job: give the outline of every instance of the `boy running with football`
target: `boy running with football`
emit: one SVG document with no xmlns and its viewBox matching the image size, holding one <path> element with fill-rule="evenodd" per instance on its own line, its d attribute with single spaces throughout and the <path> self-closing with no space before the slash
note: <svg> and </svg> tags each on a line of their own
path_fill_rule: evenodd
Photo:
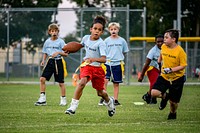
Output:
<svg viewBox="0 0 200 133">
<path fill-rule="evenodd" d="M 87 83 L 91 80 L 92 84 L 92 87 L 96 89 L 97 93 L 97 95 L 105 99 L 105 104 L 108 110 L 108 114 L 111 118 L 114 115 L 115 111 L 114 100 L 113 98 L 108 96 L 107 92 L 104 91 L 104 83 L 105 73 L 102 67 L 101 68 L 101 63 L 105 63 L 106 61 L 106 46 L 104 42 L 100 37 L 103 33 L 105 26 L 106 22 L 105 18 L 101 16 L 97 16 L 94 20 L 93 23 L 90 28 L 91 35 L 85 35 L 82 39 L 81 43 L 85 48 L 86 54 L 84 58 L 83 57 L 84 62 L 81 66 L 80 71 L 80 81 L 75 90 L 74 95 L 72 99 L 70 107 L 65 111 L 65 113 L 70 115 L 75 114 L 75 112 L 78 106 L 80 98 L 81 98 L 83 91 L 83 90 Z"/>
<path fill-rule="evenodd" d="M 177 44 L 179 36 L 179 32 L 178 30 L 170 29 L 165 32 L 164 37 L 164 43 L 161 48 L 161 53 L 160 57 L 158 61 L 160 62 L 162 61 L 161 75 L 160 75 L 155 83 L 151 92 L 152 97 L 157 97 L 162 98 L 159 109 L 162 110 L 166 107 L 168 100 L 170 101 L 170 112 L 168 116 L 168 120 L 172 119 L 176 119 L 177 113 L 178 104 L 180 101 L 182 95 L 183 87 L 185 80 L 185 69 L 187 65 L 187 56 L 185 52 L 181 46 Z M 169 89 L 169 93 L 165 92 Z"/>
<path fill-rule="evenodd" d="M 46 90 L 46 86 L 45 84 L 46 80 L 49 81 L 53 73 L 54 75 L 55 82 L 58 82 L 61 92 L 60 102 L 60 106 L 65 106 L 67 103 L 65 93 L 66 93 L 66 89 L 64 83 L 64 76 L 66 76 L 66 65 L 64 59 L 63 60 L 62 56 L 67 56 L 68 54 L 69 53 L 65 53 L 62 49 L 64 47 L 65 43 L 62 39 L 58 37 L 59 29 L 58 25 L 56 24 L 50 24 L 48 27 L 48 33 L 52 36 L 46 40 L 42 49 L 43 57 L 41 64 L 44 68 L 43 67 L 43 72 L 40 78 L 40 96 L 38 100 L 35 104 L 35 106 L 38 106 L 47 105 L 46 98 L 46 93 L 45 95 Z M 46 61 L 46 65 L 45 63 Z"/>
</svg>

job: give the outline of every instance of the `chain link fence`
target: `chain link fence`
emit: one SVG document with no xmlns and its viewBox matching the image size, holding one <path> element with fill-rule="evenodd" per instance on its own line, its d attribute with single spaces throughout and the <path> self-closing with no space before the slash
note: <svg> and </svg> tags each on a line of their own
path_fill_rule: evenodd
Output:
<svg viewBox="0 0 200 133">
<path fill-rule="evenodd" d="M 66 33 L 66 37 L 64 35 L 63 38 L 66 38 L 73 33 L 79 41 L 85 34 L 90 34 L 89 29 L 92 23 L 94 16 L 99 15 L 104 15 L 107 19 L 108 22 L 115 21 L 120 23 L 121 27 L 119 35 L 126 39 L 129 45 L 130 51 L 126 56 L 125 63 L 126 63 L 125 70 L 126 77 L 125 81 L 128 85 L 132 79 L 131 75 L 133 66 L 134 63 L 137 67 L 137 71 L 141 71 L 143 65 L 145 61 L 146 55 L 150 48 L 153 47 L 154 43 L 148 43 L 140 41 L 132 42 L 129 41 L 129 38 L 135 36 L 146 36 L 146 9 L 129 9 L 129 6 L 125 7 L 105 8 L 8 8 L 0 8 L 0 16 L 1 20 L 0 25 L 2 34 L 0 34 L 1 44 L 4 48 L 0 50 L 0 79 L 3 81 L 13 81 L 18 79 L 22 80 L 37 79 L 39 78 L 42 70 L 40 64 L 42 58 L 42 54 L 41 52 L 43 43 L 48 38 L 47 28 L 50 23 L 55 22 L 59 24 L 61 28 L 59 32 Z M 71 54 L 65 58 L 67 65 L 69 76 L 73 73 L 80 64 L 84 55 L 84 50 L 80 50 L 79 52 Z M 194 68 L 192 61 L 200 62 L 199 53 L 197 57 L 193 57 L 193 49 L 188 49 L 188 76 L 193 77 L 192 71 Z M 76 30 L 69 34 L 64 27 L 68 24 L 67 22 L 71 20 L 70 16 L 74 16 L 71 18 L 76 18 L 75 25 Z M 110 35 L 107 28 L 102 36 L 103 40 Z M 26 50 L 26 46 L 31 44 L 32 45 L 38 45 L 33 49 Z M 26 33 L 22 30 L 27 27 L 25 26 L 31 27 L 27 33 L 22 35 L 20 32 Z M 43 24 L 41 21 L 45 19 L 49 20 L 50 17 L 50 22 Z M 40 22 L 44 29 L 40 31 L 35 27 L 40 27 Z M 61 20 L 57 18 L 57 14 L 62 14 Z M 71 40 L 64 39 L 66 43 Z M 64 19 L 66 23 L 61 23 Z M 193 46 L 193 43 L 188 44 Z"/>
</svg>

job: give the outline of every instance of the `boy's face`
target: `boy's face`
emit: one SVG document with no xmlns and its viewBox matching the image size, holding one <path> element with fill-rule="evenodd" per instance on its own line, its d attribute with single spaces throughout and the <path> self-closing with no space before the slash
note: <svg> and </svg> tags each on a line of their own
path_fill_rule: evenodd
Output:
<svg viewBox="0 0 200 133">
<path fill-rule="evenodd" d="M 57 37 L 59 32 L 57 29 L 51 29 L 50 28 L 49 33 L 51 36 L 52 37 Z"/>
<path fill-rule="evenodd" d="M 99 38 L 103 33 L 103 25 L 99 23 L 93 24 L 93 27 L 90 28 L 91 36 L 91 40 L 95 40 L 99 39 Z"/>
<path fill-rule="evenodd" d="M 118 35 L 119 29 L 116 25 L 112 25 L 109 27 L 109 31 L 112 37 L 113 36 Z"/>
<path fill-rule="evenodd" d="M 166 32 L 164 36 L 164 42 L 167 46 L 171 46 L 174 42 L 175 44 L 175 38 L 171 38 L 170 34 L 168 33 L 170 32 Z"/>
<path fill-rule="evenodd" d="M 156 45 L 157 45 L 160 50 L 162 45 L 163 44 L 164 40 L 162 37 L 158 37 L 157 39 L 156 37 Z"/>
</svg>

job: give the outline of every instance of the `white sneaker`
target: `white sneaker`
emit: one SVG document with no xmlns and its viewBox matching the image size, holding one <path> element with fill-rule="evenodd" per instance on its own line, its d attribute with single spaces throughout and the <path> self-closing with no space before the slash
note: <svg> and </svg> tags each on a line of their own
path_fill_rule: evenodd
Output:
<svg viewBox="0 0 200 133">
<path fill-rule="evenodd" d="M 65 106 L 67 104 L 66 97 L 62 97 L 61 95 L 60 100 L 60 104 L 58 105 L 62 106 Z"/>
<path fill-rule="evenodd" d="M 38 100 L 35 104 L 35 106 L 43 106 L 47 105 L 46 100 L 46 95 L 42 93 L 41 95 L 40 93 L 40 96 Z"/>
<path fill-rule="evenodd" d="M 110 97 L 110 99 L 108 103 L 104 102 L 104 103 L 106 106 L 108 110 L 108 114 L 111 118 L 115 113 L 115 111 L 114 98 L 112 97 Z"/>
<path fill-rule="evenodd" d="M 70 106 L 65 112 L 65 114 L 74 115 L 79 103 L 79 100 L 73 99 L 73 97 L 70 105 Z"/>
</svg>

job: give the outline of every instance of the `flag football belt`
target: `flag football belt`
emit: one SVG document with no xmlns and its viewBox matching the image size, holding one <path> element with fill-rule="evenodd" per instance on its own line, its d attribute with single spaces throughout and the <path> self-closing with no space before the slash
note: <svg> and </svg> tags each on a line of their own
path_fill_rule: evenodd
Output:
<svg viewBox="0 0 200 133">
<path fill-rule="evenodd" d="M 125 78 L 125 71 L 124 73 L 125 70 L 124 65 L 125 65 L 124 61 L 121 60 L 120 62 L 122 74 L 122 77 Z M 106 74 L 106 66 L 103 64 L 101 65 L 103 69 L 105 72 Z M 111 61 L 111 60 L 107 60 L 108 63 L 109 61 L 109 65 L 111 69 Z M 111 71 L 112 71 L 113 70 L 111 70 Z"/>
<path fill-rule="evenodd" d="M 58 75 L 58 68 L 56 60 L 60 60 L 61 58 L 63 66 L 64 76 L 65 77 L 68 75 L 66 66 L 66 62 L 63 57 L 59 56 L 61 57 L 54 57 L 54 58 L 50 56 L 47 61 L 48 63 L 49 59 L 54 59 L 55 66 L 56 70 L 56 74 Z M 43 69 L 47 66 L 45 64 L 45 67 Z M 47 63 L 46 62 L 46 64 L 47 64 Z"/>
</svg>

